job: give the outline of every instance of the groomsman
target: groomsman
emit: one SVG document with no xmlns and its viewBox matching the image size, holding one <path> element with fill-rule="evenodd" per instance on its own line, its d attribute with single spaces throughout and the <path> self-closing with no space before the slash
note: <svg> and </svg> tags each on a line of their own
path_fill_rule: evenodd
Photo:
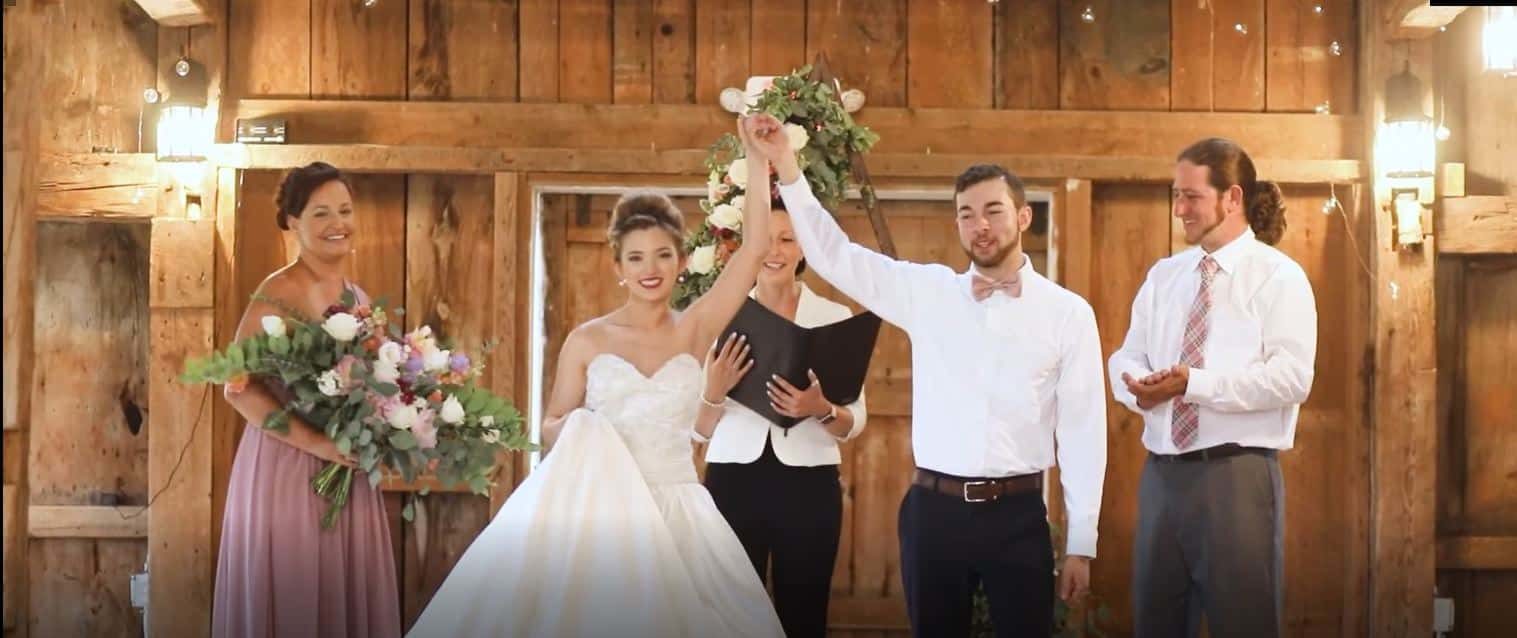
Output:
<svg viewBox="0 0 1517 638">
<path fill-rule="evenodd" d="M 1232 141 L 1214 138 L 1197 142 L 1180 153 L 1174 170 L 1173 215 L 1182 221 L 1190 249 L 1155 263 L 1137 294 L 1125 343 L 1108 361 L 1115 398 L 1145 419 L 1142 441 L 1150 453 L 1141 474 L 1133 588 L 1136 637 L 1197 636 L 1202 611 L 1212 636 L 1280 636 L 1282 615 L 1284 500 L 1277 451 L 1291 448 L 1300 404 L 1307 398 L 1313 379 L 1317 321 L 1313 291 L 1301 266 L 1273 246 L 1285 231 L 1284 206 L 1278 185 L 1258 179 L 1250 156 Z"/>
<path fill-rule="evenodd" d="M 777 169 L 781 193 L 808 265 L 843 293 L 907 332 L 912 342 L 913 397 L 912 442 L 917 469 L 898 513 L 902 571 L 911 626 L 917 636 L 963 636 L 969 632 L 972 592 L 983 583 L 997 635 L 1049 635 L 1055 591 L 1053 553 L 1042 490 L 1043 472 L 1059 461 L 1068 519 L 1066 557 L 1059 571 L 1058 595 L 1071 601 L 1088 591 L 1090 561 L 1096 554 L 1097 526 L 1106 459 L 1106 406 L 1097 324 L 1088 302 L 1034 272 L 1019 243 L 1032 218 L 1021 180 L 1000 166 L 974 165 L 956 179 L 954 203 L 960 240 L 973 265 L 961 274 L 939 264 L 920 264 L 892 259 L 851 242 L 810 190 L 778 121 L 762 114 L 747 120 L 759 149 Z"/>
</svg>

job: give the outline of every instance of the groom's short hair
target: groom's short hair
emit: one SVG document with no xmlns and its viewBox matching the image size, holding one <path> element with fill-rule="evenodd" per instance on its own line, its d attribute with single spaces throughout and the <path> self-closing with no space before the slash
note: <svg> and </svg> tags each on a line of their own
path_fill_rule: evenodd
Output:
<svg viewBox="0 0 1517 638">
<path fill-rule="evenodd" d="M 998 178 L 1003 180 L 1007 186 L 1016 208 L 1020 209 L 1026 205 L 1025 185 L 1021 179 L 1005 168 L 996 164 L 976 164 L 969 167 L 956 178 L 954 195 L 956 195 L 982 182 Z"/>
</svg>

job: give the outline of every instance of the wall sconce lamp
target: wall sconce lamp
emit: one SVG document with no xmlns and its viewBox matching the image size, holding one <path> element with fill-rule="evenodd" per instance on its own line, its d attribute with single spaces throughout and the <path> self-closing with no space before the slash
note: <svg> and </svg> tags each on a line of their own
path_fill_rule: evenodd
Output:
<svg viewBox="0 0 1517 638">
<path fill-rule="evenodd" d="M 1486 10 L 1486 20 L 1483 30 L 1483 48 L 1486 71 L 1501 73 L 1506 77 L 1517 77 L 1517 6 L 1488 6 Z"/>
<path fill-rule="evenodd" d="M 1385 96 L 1385 121 L 1380 133 L 1382 143 L 1380 161 L 1387 177 L 1418 179 L 1432 177 L 1434 173 L 1435 151 L 1435 135 L 1432 118 L 1423 111 L 1423 83 L 1409 70 L 1409 63 L 1403 71 L 1392 76 L 1387 80 Z"/>
<path fill-rule="evenodd" d="M 176 62 L 167 82 L 167 95 L 161 95 L 150 89 L 147 94 L 148 103 L 159 102 L 156 130 L 156 159 L 161 162 L 198 162 L 207 159 L 213 136 L 213 127 L 206 109 L 208 101 L 208 80 L 204 66 L 188 58 L 182 58 Z"/>
<path fill-rule="evenodd" d="M 1430 205 L 1433 194 L 1430 181 L 1433 176 L 1436 158 L 1436 141 L 1433 120 L 1423 109 L 1424 84 L 1410 71 L 1409 62 L 1404 70 L 1387 79 L 1385 94 L 1385 119 L 1377 137 L 1377 159 L 1382 173 L 1392 185 L 1390 212 L 1392 218 L 1394 243 L 1399 249 L 1421 245 L 1425 235 L 1423 222 L 1424 200 Z"/>
</svg>

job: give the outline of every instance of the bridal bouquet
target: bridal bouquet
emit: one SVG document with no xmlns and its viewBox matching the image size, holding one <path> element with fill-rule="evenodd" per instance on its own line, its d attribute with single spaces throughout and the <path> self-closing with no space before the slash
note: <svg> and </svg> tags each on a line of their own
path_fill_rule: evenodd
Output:
<svg viewBox="0 0 1517 638">
<path fill-rule="evenodd" d="M 798 156 L 798 162 L 817 199 L 830 210 L 835 210 L 846 196 L 854 153 L 866 152 L 879 138 L 867 128 L 856 124 L 846 111 L 833 86 L 809 78 L 810 65 L 773 79 L 759 96 L 749 113 L 766 112 L 784 123 L 784 131 Z M 723 135 L 710 148 L 706 162 L 708 172 L 707 197 L 700 202 L 707 220 L 687 238 L 685 248 L 690 261 L 679 279 L 672 304 L 681 310 L 711 288 L 727 259 L 741 242 L 742 211 L 748 196 L 778 198 L 777 181 L 771 178 L 771 192 L 749 195 L 747 191 L 748 178 L 741 143 L 732 133 Z"/>
<path fill-rule="evenodd" d="M 530 448 L 520 415 L 509 401 L 475 384 L 483 367 L 464 353 L 443 348 L 426 325 L 405 335 L 380 304 L 357 304 L 352 292 L 344 292 L 340 303 L 329 308 L 321 322 L 267 315 L 262 318 L 263 333 L 233 343 L 208 357 L 187 362 L 182 383 L 221 383 L 239 391 L 255 378 L 272 381 L 286 389 L 286 404 L 262 423 L 265 428 L 287 433 L 291 415 L 299 415 L 332 439 L 340 452 L 357 458 L 358 472 L 366 473 L 371 486 L 377 486 L 387 471 L 397 472 L 410 482 L 420 470 L 431 467 L 443 485 L 467 484 L 474 493 L 487 494 L 498 450 Z M 330 529 L 349 497 L 356 469 L 330 461 L 310 482 L 316 493 L 331 503 L 320 524 Z"/>
</svg>

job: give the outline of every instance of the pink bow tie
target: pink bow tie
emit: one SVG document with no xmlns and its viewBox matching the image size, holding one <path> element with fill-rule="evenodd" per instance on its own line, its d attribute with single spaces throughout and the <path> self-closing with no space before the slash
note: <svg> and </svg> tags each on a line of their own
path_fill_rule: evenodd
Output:
<svg viewBox="0 0 1517 638">
<path fill-rule="evenodd" d="M 1014 298 L 1020 297 L 1022 290 L 1020 279 L 1016 274 L 1010 279 L 1002 281 L 995 281 L 977 274 L 972 276 L 972 294 L 977 301 L 983 301 L 996 292 L 1002 292 Z"/>
</svg>

